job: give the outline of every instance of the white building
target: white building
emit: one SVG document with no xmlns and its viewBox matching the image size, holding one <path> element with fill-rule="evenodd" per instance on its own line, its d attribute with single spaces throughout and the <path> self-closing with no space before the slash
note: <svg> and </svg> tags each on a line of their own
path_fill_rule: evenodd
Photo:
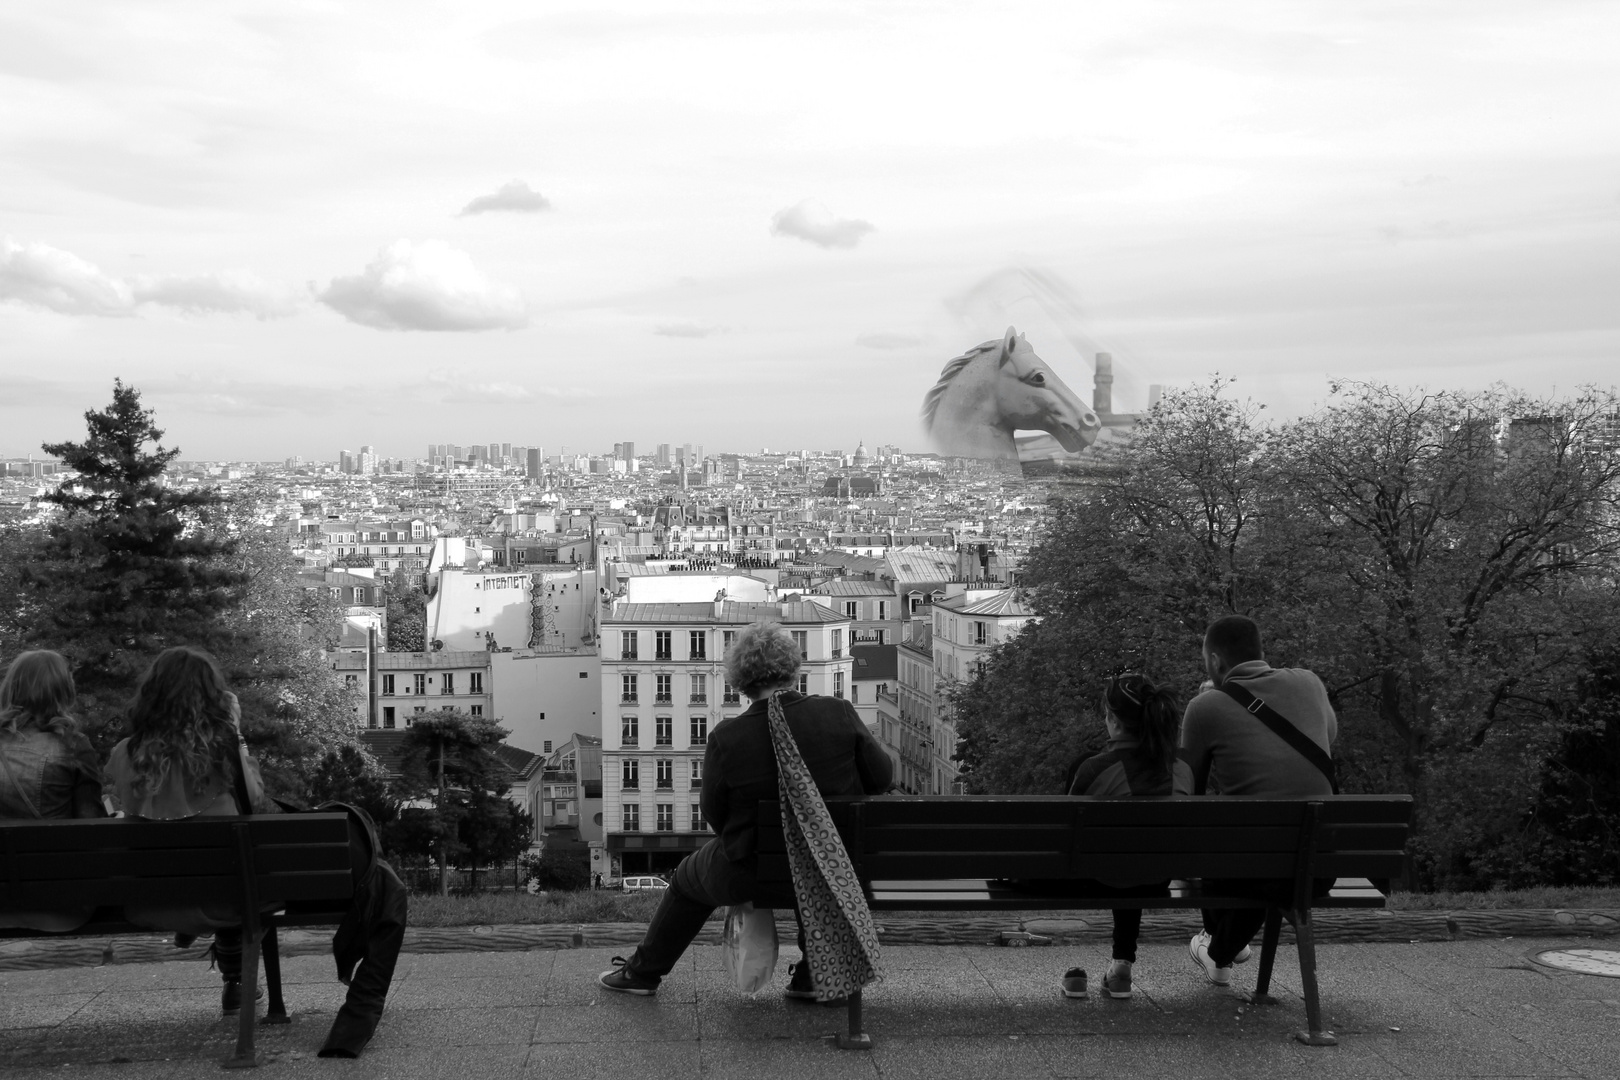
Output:
<svg viewBox="0 0 1620 1080">
<path fill-rule="evenodd" d="M 667 871 L 711 837 L 699 809 L 703 758 L 709 730 L 743 710 L 749 703 L 725 681 L 722 659 L 736 632 L 761 619 L 774 619 L 795 636 L 805 661 L 798 681 L 801 692 L 847 698 L 853 685 L 853 662 L 849 652 L 851 620 L 821 605 L 808 602 L 737 602 L 719 599 L 708 602 L 616 603 L 601 618 L 603 774 L 603 810 L 606 848 L 613 880 L 624 873 Z"/>
<path fill-rule="evenodd" d="M 948 699 L 949 688 L 973 678 L 991 650 L 1020 633 L 1024 626 L 1038 617 L 1017 588 L 991 591 L 975 590 L 934 603 L 932 635 L 933 681 L 936 697 L 930 740 L 935 793 L 958 791 L 958 764 L 952 759 L 957 742 L 956 725 Z"/>
</svg>

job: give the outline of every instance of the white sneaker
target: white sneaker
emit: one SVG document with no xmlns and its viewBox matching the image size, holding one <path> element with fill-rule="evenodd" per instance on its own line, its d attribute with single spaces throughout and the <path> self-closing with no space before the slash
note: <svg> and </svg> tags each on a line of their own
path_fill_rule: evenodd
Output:
<svg viewBox="0 0 1620 1080">
<path fill-rule="evenodd" d="M 1222 987 L 1230 986 L 1231 966 L 1217 966 L 1210 956 L 1208 950 L 1211 935 L 1202 931 L 1191 939 L 1189 946 L 1189 954 L 1194 963 L 1202 968 L 1211 984 Z"/>
<path fill-rule="evenodd" d="M 1249 945 L 1245 945 L 1233 959 L 1233 964 L 1241 964 L 1249 962 L 1252 958 L 1252 950 Z"/>
</svg>

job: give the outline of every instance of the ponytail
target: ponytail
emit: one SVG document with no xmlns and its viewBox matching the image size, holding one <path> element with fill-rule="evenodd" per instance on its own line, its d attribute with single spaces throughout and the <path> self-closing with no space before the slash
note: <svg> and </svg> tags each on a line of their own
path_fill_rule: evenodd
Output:
<svg viewBox="0 0 1620 1080">
<path fill-rule="evenodd" d="M 1141 675 L 1127 674 L 1110 679 L 1105 692 L 1105 699 L 1109 709 L 1120 721 L 1126 732 L 1139 743 L 1137 755 L 1156 769 L 1167 772 L 1171 770 L 1179 744 L 1182 703 L 1174 687 L 1167 684 L 1157 685 Z"/>
</svg>

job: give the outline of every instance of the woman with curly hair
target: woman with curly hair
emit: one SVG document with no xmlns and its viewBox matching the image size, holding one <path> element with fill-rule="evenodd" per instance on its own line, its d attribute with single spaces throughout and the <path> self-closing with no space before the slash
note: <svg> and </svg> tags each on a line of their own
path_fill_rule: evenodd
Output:
<svg viewBox="0 0 1620 1080">
<path fill-rule="evenodd" d="M 0 819 L 51 819 L 104 817 L 105 811 L 100 800 L 101 778 L 94 750 L 69 712 L 76 699 L 76 689 L 68 664 L 59 653 L 43 650 L 21 652 L 12 662 L 0 682 Z M 91 910 L 37 912 L 0 910 L 0 927 L 19 927 L 58 932 L 73 930 L 88 920 Z"/>
<path fill-rule="evenodd" d="M 113 747 L 106 769 L 119 803 L 128 815 L 161 821 L 249 813 L 264 793 L 257 765 L 246 752 L 239 735 L 240 709 L 211 654 L 197 648 L 177 647 L 162 651 L 138 683 L 126 716 L 131 735 Z M 225 985 L 221 1003 L 227 1016 L 239 1011 L 242 943 L 239 913 L 228 907 L 152 908 L 129 905 L 124 911 L 130 922 L 176 932 L 179 945 L 200 934 L 214 933 L 214 951 Z M 241 805 L 236 793 L 239 770 L 251 805 Z"/>
<path fill-rule="evenodd" d="M 792 637 L 775 623 L 761 622 L 741 630 L 723 659 L 728 681 L 752 701 L 749 708 L 712 729 L 705 748 L 701 810 L 716 836 L 679 864 L 642 941 L 629 960 L 614 957 L 617 967 L 598 976 L 604 988 L 630 994 L 652 995 L 718 906 L 760 901 L 756 880 L 758 857 L 757 804 L 779 798 L 778 766 L 768 720 L 771 698 L 775 700 L 822 798 L 882 794 L 892 783 L 892 761 L 845 699 L 799 694 L 794 689 L 802 658 Z M 787 997 L 805 1000 L 818 998 L 809 965 L 802 962 L 792 968 Z M 801 921 L 800 948 L 805 948 Z"/>
</svg>

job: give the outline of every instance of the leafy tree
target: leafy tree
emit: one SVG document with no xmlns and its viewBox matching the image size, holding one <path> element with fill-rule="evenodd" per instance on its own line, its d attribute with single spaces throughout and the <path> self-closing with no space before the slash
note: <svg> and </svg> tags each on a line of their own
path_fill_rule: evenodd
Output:
<svg viewBox="0 0 1620 1080">
<path fill-rule="evenodd" d="M 403 575 L 396 574 L 389 584 L 387 591 L 387 609 L 388 647 L 393 652 L 426 652 L 426 596 L 421 590 L 411 586 L 403 580 Z"/>
<path fill-rule="evenodd" d="M 395 833 L 410 850 L 431 850 L 438 864 L 440 895 L 448 894 L 448 860 L 476 851 L 476 844 L 485 844 L 485 851 L 502 850 L 502 824 L 494 820 L 485 796 L 504 796 L 509 789 L 508 770 L 493 751 L 509 732 L 494 721 L 446 709 L 415 716 L 404 736 L 395 793 L 401 800 L 433 799 L 432 809 L 415 808 L 401 813 L 401 829 Z"/>
<path fill-rule="evenodd" d="M 380 829 L 385 829 L 399 817 L 399 804 L 390 789 L 381 766 L 358 745 L 346 745 L 326 754 L 317 764 L 309 780 L 309 800 L 311 804 L 342 802 L 357 806 L 367 812 Z"/>
<path fill-rule="evenodd" d="M 570 891 L 590 888 L 591 876 L 588 848 L 548 842 L 538 856 L 524 856 L 524 868 L 541 889 Z"/>
</svg>

